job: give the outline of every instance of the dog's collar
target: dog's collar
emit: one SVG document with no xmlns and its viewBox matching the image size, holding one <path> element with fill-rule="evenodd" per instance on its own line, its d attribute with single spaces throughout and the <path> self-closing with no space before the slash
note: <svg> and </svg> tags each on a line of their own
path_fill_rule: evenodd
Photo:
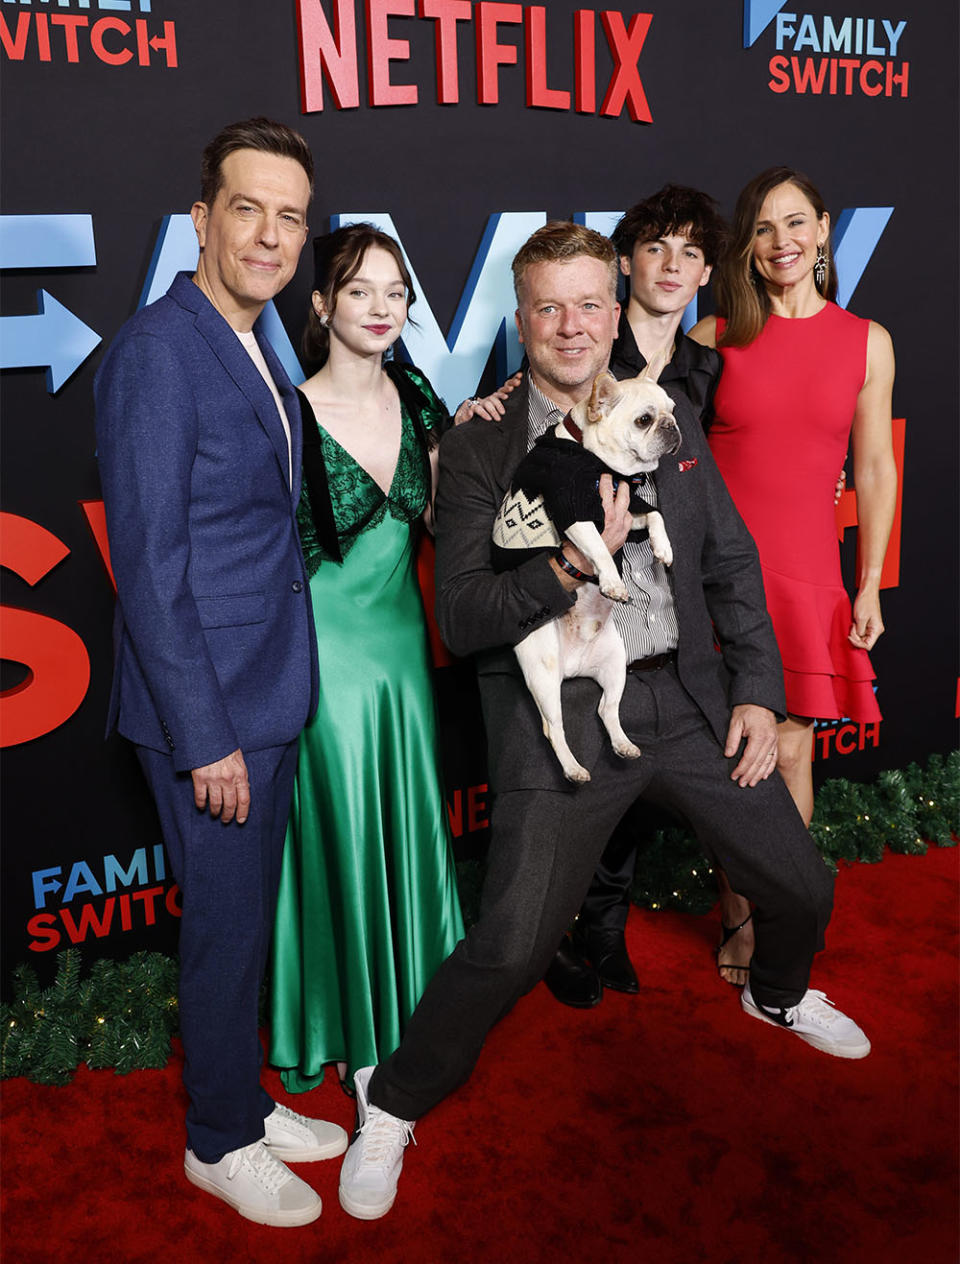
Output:
<svg viewBox="0 0 960 1264">
<path fill-rule="evenodd" d="M 571 412 L 568 412 L 561 422 L 562 425 L 576 442 L 582 444 L 583 438 L 583 433 L 581 429 L 573 419 Z"/>
<path fill-rule="evenodd" d="M 583 440 L 583 431 L 573 419 L 569 411 L 560 423 L 575 441 L 582 446 Z M 632 476 L 628 476 L 628 481 L 634 489 L 638 490 L 646 485 L 649 476 L 645 471 Z M 610 472 L 614 479 L 614 491 L 618 485 L 618 481 L 626 476 L 611 470 Z M 599 489 L 599 479 L 596 485 Z"/>
</svg>

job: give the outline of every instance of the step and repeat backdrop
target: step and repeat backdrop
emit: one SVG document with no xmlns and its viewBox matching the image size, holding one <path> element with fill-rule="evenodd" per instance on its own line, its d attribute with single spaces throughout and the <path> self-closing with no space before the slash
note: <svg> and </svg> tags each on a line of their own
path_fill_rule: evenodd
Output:
<svg viewBox="0 0 960 1264">
<path fill-rule="evenodd" d="M 956 8 L 927 0 L 877 7 L 872 0 L 669 0 L 612 8 L 436 0 L 0 0 L 3 130 L 0 223 L 2 447 L 0 738 L 3 744 L 3 982 L 21 961 L 47 972 L 58 949 L 78 944 L 89 957 L 174 947 L 179 906 L 152 808 L 130 749 L 102 735 L 110 682 L 113 591 L 95 455 L 92 380 L 107 345 L 127 316 L 165 291 L 174 273 L 197 262 L 188 209 L 197 197 L 200 150 L 224 123 L 262 113 L 300 128 L 318 162 L 312 232 L 364 218 L 399 237 L 420 295 L 400 354 L 422 367 L 452 410 L 462 398 L 499 381 L 518 364 L 509 263 L 520 243 L 547 218 L 576 218 L 606 232 L 624 208 L 671 180 L 709 190 L 729 214 L 739 188 L 762 168 L 781 162 L 809 172 L 831 208 L 843 306 L 890 329 L 899 361 L 893 411 L 902 491 L 884 577 L 885 634 L 873 655 L 882 723 L 827 722 L 815 731 L 815 776 L 865 779 L 953 746 L 956 714 L 956 309 L 957 241 Z M 433 639 L 451 824 L 460 856 L 483 851 L 490 806 L 475 685 L 469 664 L 453 662 Z M 294 379 L 302 379 L 296 352 L 311 290 L 308 247 L 296 279 L 262 317 L 269 338 Z M 836 510 L 846 578 L 853 581 L 858 517 L 852 485 Z M 429 605 L 430 548 L 420 566 Z"/>
</svg>

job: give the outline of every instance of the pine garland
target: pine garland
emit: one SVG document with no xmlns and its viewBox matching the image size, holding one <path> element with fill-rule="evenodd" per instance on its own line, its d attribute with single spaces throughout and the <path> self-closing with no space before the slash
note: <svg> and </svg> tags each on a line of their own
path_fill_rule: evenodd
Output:
<svg viewBox="0 0 960 1264">
<path fill-rule="evenodd" d="M 119 1075 L 137 1069 L 164 1067 L 170 1056 L 170 1036 L 177 1031 L 177 959 L 157 952 L 138 952 L 122 963 L 103 958 L 96 961 L 85 979 L 81 979 L 81 953 L 75 946 L 58 953 L 56 979 L 47 989 L 40 989 L 34 969 L 22 964 L 13 972 L 16 988 L 14 1002 L 0 1006 L 0 1078 L 23 1075 L 40 1084 L 61 1085 L 69 1082 L 81 1061 L 93 1069 L 114 1067 Z"/>
<path fill-rule="evenodd" d="M 25 1075 L 38 1084 L 67 1084 L 82 1061 L 92 1068 L 115 1068 L 119 1075 L 138 1069 L 164 1067 L 170 1055 L 170 1037 L 177 1032 L 177 959 L 157 952 L 140 952 L 121 962 L 99 958 L 82 979 L 80 950 L 74 947 L 58 953 L 55 982 L 42 990 L 33 969 L 23 964 L 14 971 L 15 995 L 12 1003 L 0 1005 L 0 1078 Z M 876 863 L 886 847 L 901 854 L 925 854 L 928 842 L 953 847 L 960 832 L 960 751 L 947 756 L 931 755 L 924 769 L 913 763 L 906 770 L 881 772 L 873 784 L 859 784 L 840 779 L 825 782 L 817 796 L 811 834 L 828 864 L 835 869 L 838 860 Z M 704 913 L 717 901 L 713 869 L 694 837 L 681 827 L 670 827 L 643 839 L 631 898 L 643 908 Z M 458 864 L 458 882 L 466 925 L 477 921 L 484 864 L 469 859 Z"/>
</svg>

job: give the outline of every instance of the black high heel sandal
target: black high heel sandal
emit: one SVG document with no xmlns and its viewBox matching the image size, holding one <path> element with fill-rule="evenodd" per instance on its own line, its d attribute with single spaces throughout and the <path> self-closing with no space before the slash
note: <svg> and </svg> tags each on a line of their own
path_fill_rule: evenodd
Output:
<svg viewBox="0 0 960 1264">
<path fill-rule="evenodd" d="M 721 922 L 722 939 L 716 950 L 716 956 L 718 973 L 723 981 L 728 982 L 733 986 L 740 987 L 745 986 L 724 978 L 723 970 L 743 970 L 749 972 L 749 965 L 739 965 L 732 963 L 721 963 L 719 957 L 722 950 L 731 939 L 751 921 L 753 915 L 752 910 L 743 921 L 735 927 L 728 927 Z"/>
</svg>

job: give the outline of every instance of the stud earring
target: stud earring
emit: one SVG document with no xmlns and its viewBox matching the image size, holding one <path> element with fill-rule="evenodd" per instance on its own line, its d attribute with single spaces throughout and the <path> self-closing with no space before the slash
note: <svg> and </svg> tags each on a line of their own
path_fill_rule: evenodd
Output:
<svg viewBox="0 0 960 1264">
<path fill-rule="evenodd" d="M 817 256 L 814 267 L 815 282 L 818 288 L 823 288 L 827 270 L 827 259 L 822 244 L 818 243 L 817 250 Z"/>
</svg>

